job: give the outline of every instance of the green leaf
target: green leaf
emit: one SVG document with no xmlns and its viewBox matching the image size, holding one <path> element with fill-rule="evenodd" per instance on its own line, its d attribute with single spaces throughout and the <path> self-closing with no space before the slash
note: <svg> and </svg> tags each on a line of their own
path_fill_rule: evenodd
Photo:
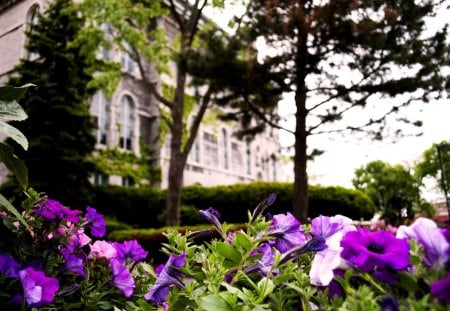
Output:
<svg viewBox="0 0 450 311">
<path fill-rule="evenodd" d="M 28 223 L 26 221 L 13 205 L 2 195 L 0 193 L 0 205 L 3 206 L 11 213 L 27 228 L 29 227 Z"/>
<path fill-rule="evenodd" d="M 27 115 L 23 108 L 15 101 L 5 102 L 7 101 L 0 101 L 0 118 L 6 121 L 22 121 L 26 119 L 27 119 Z"/>
<path fill-rule="evenodd" d="M 242 256 L 240 252 L 235 248 L 229 244 L 223 242 L 219 242 L 218 244 L 217 242 L 217 249 L 218 253 L 235 264 L 236 265 L 237 265 L 241 262 L 242 258 Z"/>
<path fill-rule="evenodd" d="M 14 127 L 2 121 L 0 121 L 0 133 L 2 133 L 16 141 L 17 143 L 21 145 L 24 150 L 28 150 L 28 141 L 24 134 Z"/>
<path fill-rule="evenodd" d="M 268 278 L 262 278 L 257 284 L 257 288 L 260 298 L 263 299 L 267 296 L 271 294 L 275 288 L 275 286 L 272 280 Z"/>
<path fill-rule="evenodd" d="M 198 302 L 199 307 L 204 310 L 211 311 L 209 310 L 222 311 L 231 311 L 233 310 L 229 304 L 222 298 L 219 296 L 213 294 L 201 298 Z"/>
<path fill-rule="evenodd" d="M 245 250 L 247 251 L 251 249 L 252 247 L 252 243 L 246 234 L 240 231 L 237 231 L 234 240 L 234 242 L 237 247 L 241 247 Z"/>
<path fill-rule="evenodd" d="M 23 161 L 13 154 L 13 149 L 9 146 L 4 144 L 0 144 L 0 160 L 16 178 L 19 183 L 23 189 L 26 189 L 28 185 L 28 170 Z"/>
<path fill-rule="evenodd" d="M 6 86 L 1 86 L 0 89 L 0 101 L 5 102 L 10 102 L 18 100 L 23 96 L 29 87 L 35 86 L 37 85 L 31 84 L 27 84 L 20 87 Z"/>
</svg>

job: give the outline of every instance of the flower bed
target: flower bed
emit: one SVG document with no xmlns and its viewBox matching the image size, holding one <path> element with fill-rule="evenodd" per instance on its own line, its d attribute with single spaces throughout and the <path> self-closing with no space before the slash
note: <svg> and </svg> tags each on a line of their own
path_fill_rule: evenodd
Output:
<svg viewBox="0 0 450 311">
<path fill-rule="evenodd" d="M 168 259 L 164 264 L 155 267 L 144 261 L 149 253 L 136 241 L 109 242 L 102 239 L 105 233 L 105 220 L 93 207 L 87 207 L 85 212 L 68 208 L 58 202 L 31 192 L 23 205 L 22 217 L 17 217 L 17 213 L 1 212 L 0 275 L 0 310 L 41 308 L 47 310 L 344 310 L 447 310 L 450 302 L 449 245 L 450 235 L 448 229 L 441 229 L 430 219 L 418 218 L 411 226 L 400 226 L 395 233 L 353 226 L 351 219 L 341 215 L 315 217 L 310 223 L 302 224 L 290 213 L 264 217 L 265 211 L 276 199 L 273 194 L 264 200 L 250 213 L 244 230 L 232 231 L 232 226 L 220 222 L 220 215 L 213 209 L 201 210 L 200 214 L 215 227 L 219 237 L 207 242 L 199 242 L 208 231 L 200 231 L 181 233 L 174 230 L 166 232 L 167 242 L 161 246 Z"/>
</svg>

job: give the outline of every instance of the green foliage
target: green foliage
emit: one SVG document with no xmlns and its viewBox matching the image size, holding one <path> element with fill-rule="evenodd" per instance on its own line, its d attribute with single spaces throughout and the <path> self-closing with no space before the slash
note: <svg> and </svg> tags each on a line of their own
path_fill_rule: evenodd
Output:
<svg viewBox="0 0 450 311">
<path fill-rule="evenodd" d="M 382 161 L 373 161 L 362 167 L 355 170 L 355 177 L 352 182 L 355 187 L 365 192 L 372 200 L 375 204 L 378 210 L 382 212 L 382 217 L 392 224 L 396 224 L 401 223 L 404 218 L 412 218 L 414 215 L 413 207 L 420 211 L 421 202 L 420 193 L 420 182 L 410 172 L 400 165 L 396 165 L 392 166 Z"/>
<path fill-rule="evenodd" d="M 425 150 L 422 154 L 421 160 L 415 165 L 415 175 L 421 180 L 427 177 L 432 177 L 437 183 L 441 191 L 444 191 L 444 186 L 442 176 L 442 168 L 444 169 L 445 174 L 445 178 L 449 184 L 450 178 L 450 151 L 446 150 L 442 150 L 441 152 L 442 167 L 439 159 L 438 150 L 438 146 L 444 145 L 448 145 L 448 141 L 443 141 L 438 143 L 434 143 L 431 147 Z"/>
<path fill-rule="evenodd" d="M 26 91 L 33 84 L 28 84 L 20 87 L 4 86 L 0 87 L 0 133 L 11 139 L 20 145 L 24 150 L 28 150 L 28 141 L 22 132 L 7 123 L 11 121 L 22 121 L 28 118 L 26 113 L 17 101 L 24 95 Z M 4 143 L 0 143 L 0 160 L 16 178 L 23 190 L 27 188 L 28 180 L 28 170 L 23 161 L 16 156 L 10 146 Z"/>
<path fill-rule="evenodd" d="M 117 148 L 110 148 L 97 150 L 92 157 L 97 171 L 107 175 L 114 175 L 127 177 L 131 177 L 136 185 L 140 186 L 152 184 L 161 180 L 160 176 L 161 172 L 160 169 L 151 164 L 148 160 L 146 155 L 137 156 L 134 152 L 126 151 L 120 149 L 116 147 Z M 144 150 L 146 149 L 142 148 L 140 149 Z"/>
<path fill-rule="evenodd" d="M 39 21 L 31 30 L 27 31 L 28 43 L 27 47 L 30 57 L 23 59 L 15 69 L 16 73 L 8 84 L 19 86 L 29 82 L 36 85 L 22 97 L 21 104 L 29 117 L 27 121 L 13 124 L 29 139 L 29 148 L 26 153 L 17 146 L 13 150 L 26 164 L 29 170 L 29 185 L 38 190 L 45 189 L 48 195 L 76 207 L 86 204 L 89 200 L 89 176 L 93 171 L 94 166 L 88 158 L 95 146 L 94 125 L 89 110 L 89 100 L 95 90 L 88 90 L 87 85 L 91 80 L 94 63 L 81 53 L 80 49 L 70 45 L 84 24 L 84 20 L 73 7 L 71 0 L 57 0 L 51 2 L 46 12 L 39 16 Z M 95 55 L 95 49 L 90 53 Z"/>
<path fill-rule="evenodd" d="M 273 191 L 277 196 L 277 201 L 266 211 L 271 214 L 284 213 L 291 211 L 292 189 L 292 183 L 254 183 L 250 184 L 241 184 L 211 187 L 193 186 L 184 187 L 182 191 L 183 220 L 182 224 L 199 224 L 201 219 L 196 216 L 195 210 L 213 207 L 218 210 L 222 217 L 232 223 L 244 223 L 247 218 L 247 212 L 259 203 L 261 197 L 265 197 Z M 160 214 L 164 215 L 164 206 L 166 191 L 146 188 L 106 186 L 97 186 L 94 190 L 93 204 L 98 210 L 107 215 L 113 215 L 120 220 L 140 227 L 155 228 L 164 226 Z M 374 206 L 370 198 L 360 191 L 338 187 L 328 187 L 310 186 L 310 218 L 321 214 L 330 216 L 338 213 L 356 220 L 371 218 L 375 211 Z"/>
</svg>

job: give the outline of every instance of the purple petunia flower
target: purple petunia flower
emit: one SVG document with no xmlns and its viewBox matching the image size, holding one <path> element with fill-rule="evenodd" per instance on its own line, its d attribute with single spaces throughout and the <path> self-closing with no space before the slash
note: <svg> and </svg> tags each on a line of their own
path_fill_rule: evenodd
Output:
<svg viewBox="0 0 450 311">
<path fill-rule="evenodd" d="M 333 216 L 335 217 L 321 216 L 317 217 L 312 220 L 311 234 L 316 237 L 320 237 L 324 238 L 327 247 L 323 250 L 317 253 L 312 260 L 311 267 L 309 274 L 311 283 L 320 286 L 326 286 L 330 283 L 334 276 L 334 270 L 339 267 L 344 268 L 344 264 L 342 261 L 340 256 L 342 249 L 340 242 L 344 235 L 349 231 L 354 231 L 357 229 L 352 225 L 352 221 L 350 218 L 340 215 Z"/>
<path fill-rule="evenodd" d="M 450 303 L 450 272 L 448 272 L 445 278 L 436 281 L 431 284 L 431 294 L 439 300 L 446 303 Z"/>
<path fill-rule="evenodd" d="M 18 277 L 18 273 L 21 268 L 21 265 L 17 262 L 14 259 L 11 255 L 4 253 L 0 253 L 0 273 L 12 278 L 16 278 Z"/>
<path fill-rule="evenodd" d="M 49 220 L 65 220 L 70 222 L 77 223 L 80 219 L 78 215 L 81 212 L 78 210 L 72 210 L 64 206 L 60 202 L 51 199 L 47 199 L 43 203 L 39 204 L 38 208 L 34 209 L 35 213 Z"/>
<path fill-rule="evenodd" d="M 29 307 L 42 307 L 47 305 L 53 302 L 55 295 L 59 288 L 59 283 L 58 279 L 50 277 L 45 276 L 44 272 L 35 270 L 30 267 L 19 272 L 19 277 L 21 281 L 24 292 L 25 300 Z"/>
<path fill-rule="evenodd" d="M 130 298 L 133 294 L 135 289 L 135 283 L 132 277 L 130 272 L 123 262 L 117 259 L 112 259 L 109 261 L 113 276 L 112 283 L 124 294 L 126 298 Z"/>
<path fill-rule="evenodd" d="M 61 254 L 63 257 L 66 264 L 66 266 L 67 270 L 76 274 L 84 277 L 85 276 L 85 272 L 84 267 L 85 259 L 83 255 L 79 253 L 72 253 L 65 249 L 61 249 Z"/>
<path fill-rule="evenodd" d="M 169 292 L 170 285 L 174 285 L 182 288 L 184 285 L 178 278 L 182 276 L 183 274 L 175 268 L 180 268 L 184 266 L 186 261 L 186 251 L 177 256 L 170 255 L 168 260 L 164 266 L 159 274 L 157 279 L 150 291 L 143 297 L 147 300 L 152 301 L 158 305 L 161 305 L 165 300 Z"/>
<path fill-rule="evenodd" d="M 380 306 L 380 311 L 398 311 L 401 309 L 397 300 L 394 296 L 390 296 L 386 295 L 386 296 L 381 297 Z"/>
<path fill-rule="evenodd" d="M 244 272 L 246 273 L 250 273 L 257 272 L 261 275 L 263 276 L 267 276 L 268 274 L 272 269 L 272 267 L 274 263 L 274 254 L 271 246 L 267 243 L 266 243 L 259 247 L 258 252 L 258 253 L 263 254 L 262 255 L 259 261 L 253 266 L 247 268 Z M 271 272 L 275 275 L 279 274 L 277 270 Z"/>
<path fill-rule="evenodd" d="M 301 246 L 305 244 L 307 240 L 300 222 L 289 212 L 286 215 L 280 214 L 273 216 L 272 220 L 272 224 L 270 228 L 271 235 L 275 237 L 276 240 L 269 242 L 274 246 L 282 253 L 283 253 L 296 246 Z"/>
<path fill-rule="evenodd" d="M 438 227 L 436 223 L 430 219 L 421 217 L 415 220 L 414 223 L 409 226 L 401 226 L 398 228 L 397 235 L 398 238 L 411 238 L 415 239 L 425 248 L 426 252 L 424 260 L 425 264 L 434 268 L 438 269 L 444 266 L 449 258 L 449 254 L 450 244 L 443 233 Z"/>
<path fill-rule="evenodd" d="M 87 212 L 85 216 L 86 220 L 90 226 L 91 228 L 91 232 L 92 236 L 100 238 L 104 236 L 106 233 L 106 226 L 104 216 L 96 211 L 97 210 L 89 206 L 86 208 Z"/>
<path fill-rule="evenodd" d="M 117 258 L 121 260 L 123 261 L 121 262 L 136 262 L 142 260 L 144 260 L 147 256 L 148 252 L 143 249 L 139 243 L 135 240 L 128 240 L 130 241 L 125 241 L 122 243 L 113 243 L 113 245 L 117 252 Z"/>
<path fill-rule="evenodd" d="M 205 210 L 199 210 L 200 215 L 204 218 L 209 222 L 213 224 L 220 234 L 222 234 L 223 233 L 221 224 L 219 220 L 220 216 L 220 213 L 215 209 L 211 207 Z"/>
<path fill-rule="evenodd" d="M 368 272 L 375 269 L 380 270 L 390 269 L 395 270 L 401 270 L 406 268 L 410 265 L 409 258 L 409 247 L 407 239 L 397 239 L 392 233 L 385 231 L 378 231 L 372 232 L 367 228 L 358 228 L 357 231 L 351 231 L 346 234 L 341 241 L 341 245 L 343 248 L 341 255 L 342 258 L 357 266 L 364 271 Z"/>
</svg>

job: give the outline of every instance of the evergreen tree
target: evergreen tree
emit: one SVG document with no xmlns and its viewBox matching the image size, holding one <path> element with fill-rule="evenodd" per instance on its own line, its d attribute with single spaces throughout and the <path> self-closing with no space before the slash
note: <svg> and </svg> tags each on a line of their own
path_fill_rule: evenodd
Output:
<svg viewBox="0 0 450 311">
<path fill-rule="evenodd" d="M 71 0 L 56 0 L 51 2 L 45 13 L 39 16 L 37 24 L 31 26 L 26 33 L 28 40 L 27 46 L 29 57 L 22 60 L 16 68 L 16 74 L 10 79 L 9 84 L 19 86 L 31 82 L 37 86 L 30 89 L 22 99 L 21 103 L 29 117 L 27 121 L 15 124 L 29 140 L 29 150 L 25 152 L 19 147 L 15 148 L 16 154 L 24 160 L 29 170 L 29 185 L 38 191 L 44 192 L 51 197 L 71 206 L 80 206 L 88 201 L 89 176 L 93 171 L 94 167 L 89 157 L 95 147 L 94 124 L 90 114 L 88 101 L 92 94 L 87 87 L 93 76 L 87 70 L 91 68 L 88 55 L 80 53 L 80 48 L 70 44 L 85 23 L 73 7 Z"/>
<path fill-rule="evenodd" d="M 449 64 L 447 37 L 447 25 L 430 32 L 425 21 L 429 19 L 428 25 L 433 24 L 432 20 L 443 1 L 355 1 L 351 0 L 333 1 L 247 1 L 247 12 L 237 19 L 236 31 L 231 38 L 213 32 L 208 43 L 217 49 L 203 49 L 208 52 L 190 59 L 211 64 L 211 70 L 197 70 L 196 75 L 198 79 L 214 81 L 220 74 L 223 92 L 240 110 L 237 117 L 244 117 L 245 124 L 251 125 L 256 124 L 249 119 L 252 114 L 258 119 L 275 126 L 280 126 L 267 113 L 267 101 L 261 100 L 261 96 L 252 96 L 252 92 L 258 91 L 258 85 L 273 85 L 273 90 L 292 94 L 292 103 L 295 107 L 295 129 L 291 133 L 295 136 L 294 151 L 294 187 L 293 212 L 299 219 L 306 220 L 308 216 L 308 191 L 307 160 L 318 151 L 308 149 L 308 140 L 312 135 L 325 134 L 338 131 L 342 133 L 368 133 L 381 140 L 387 133 L 386 121 L 402 109 L 415 101 L 425 103 L 434 98 L 441 97 L 446 80 L 441 67 Z M 234 68 L 246 69 L 240 66 L 229 67 L 245 60 L 239 52 L 234 60 L 224 60 L 237 43 L 243 51 L 248 51 L 262 38 L 265 42 L 267 54 L 256 62 L 252 58 L 248 68 L 252 70 L 233 71 Z M 396 118 L 405 123 L 421 125 L 420 120 L 411 120 L 410 116 Z M 375 113 L 366 118 L 361 112 L 368 107 Z M 245 72 L 263 74 L 255 79 L 254 75 Z M 223 43 L 225 48 L 216 48 Z M 224 79 L 225 74 L 233 79 Z M 225 64 L 219 69 L 218 64 Z"/>
</svg>

